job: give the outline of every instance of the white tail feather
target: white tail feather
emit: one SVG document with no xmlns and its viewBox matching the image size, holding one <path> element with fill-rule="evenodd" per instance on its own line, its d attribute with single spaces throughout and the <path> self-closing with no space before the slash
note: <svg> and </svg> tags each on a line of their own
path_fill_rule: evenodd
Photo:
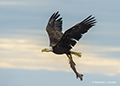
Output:
<svg viewBox="0 0 120 86">
<path fill-rule="evenodd" d="M 73 54 L 76 56 L 81 57 L 81 53 L 79 52 L 70 51 L 72 55 Z"/>
</svg>

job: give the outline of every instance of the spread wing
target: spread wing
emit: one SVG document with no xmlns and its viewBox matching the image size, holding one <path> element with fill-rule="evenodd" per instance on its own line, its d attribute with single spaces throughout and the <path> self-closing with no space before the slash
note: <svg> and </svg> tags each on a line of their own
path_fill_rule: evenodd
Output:
<svg viewBox="0 0 120 86">
<path fill-rule="evenodd" d="M 56 47 L 62 47 L 66 48 L 70 50 L 76 43 L 76 41 L 80 41 L 79 40 L 82 36 L 82 34 L 86 33 L 91 27 L 95 25 L 96 21 L 95 17 L 91 17 L 93 16 L 91 14 L 90 16 L 86 18 L 86 19 L 79 23 L 74 26 L 66 31 L 65 32 L 62 37 L 58 44 L 57 43 Z"/>
<path fill-rule="evenodd" d="M 48 24 L 46 28 L 46 30 L 49 36 L 50 42 L 50 46 L 52 46 L 52 47 L 56 45 L 60 40 L 63 35 L 62 30 L 62 18 L 57 18 L 61 15 L 57 13 L 60 13 L 58 12 L 57 12 L 53 14 L 50 18 L 48 22 Z"/>
</svg>

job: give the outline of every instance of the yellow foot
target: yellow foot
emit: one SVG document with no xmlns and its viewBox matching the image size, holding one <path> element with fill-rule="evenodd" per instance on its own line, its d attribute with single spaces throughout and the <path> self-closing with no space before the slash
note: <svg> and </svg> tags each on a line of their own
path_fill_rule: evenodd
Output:
<svg viewBox="0 0 120 86">
<path fill-rule="evenodd" d="M 72 56 L 70 54 L 66 54 L 69 59 L 72 60 Z"/>
</svg>

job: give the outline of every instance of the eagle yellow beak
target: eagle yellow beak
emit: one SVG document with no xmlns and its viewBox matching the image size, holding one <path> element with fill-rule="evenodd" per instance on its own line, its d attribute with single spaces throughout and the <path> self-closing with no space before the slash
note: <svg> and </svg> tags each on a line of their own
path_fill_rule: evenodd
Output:
<svg viewBox="0 0 120 86">
<path fill-rule="evenodd" d="M 52 52 L 52 48 L 45 48 L 40 51 L 42 52 Z"/>
<path fill-rule="evenodd" d="M 41 52 L 45 52 L 46 50 L 47 49 L 42 49 Z"/>
</svg>

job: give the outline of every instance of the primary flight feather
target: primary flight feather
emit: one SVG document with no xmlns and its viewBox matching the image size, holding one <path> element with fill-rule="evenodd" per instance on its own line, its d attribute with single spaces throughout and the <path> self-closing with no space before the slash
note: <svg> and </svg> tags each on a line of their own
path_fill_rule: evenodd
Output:
<svg viewBox="0 0 120 86">
<path fill-rule="evenodd" d="M 62 30 L 62 19 L 61 17 L 59 18 L 60 15 L 59 12 L 57 12 L 53 14 L 50 18 L 46 27 L 46 30 L 49 36 L 50 42 L 50 44 L 51 48 L 48 48 L 42 49 L 42 52 L 52 52 L 56 54 L 66 54 L 69 59 L 70 66 L 75 73 L 77 78 L 79 77 L 82 81 L 82 77 L 83 75 L 78 73 L 76 70 L 74 61 L 73 61 L 71 53 L 72 54 L 73 54 L 77 56 L 81 57 L 81 53 L 76 52 L 72 51 L 69 51 L 73 48 L 71 47 L 74 47 L 77 42 L 81 38 L 83 34 L 87 32 L 91 27 L 95 25 L 96 21 L 95 17 L 92 17 L 92 15 L 89 16 L 81 22 L 75 25 L 69 29 L 67 30 L 63 33 Z"/>
</svg>

